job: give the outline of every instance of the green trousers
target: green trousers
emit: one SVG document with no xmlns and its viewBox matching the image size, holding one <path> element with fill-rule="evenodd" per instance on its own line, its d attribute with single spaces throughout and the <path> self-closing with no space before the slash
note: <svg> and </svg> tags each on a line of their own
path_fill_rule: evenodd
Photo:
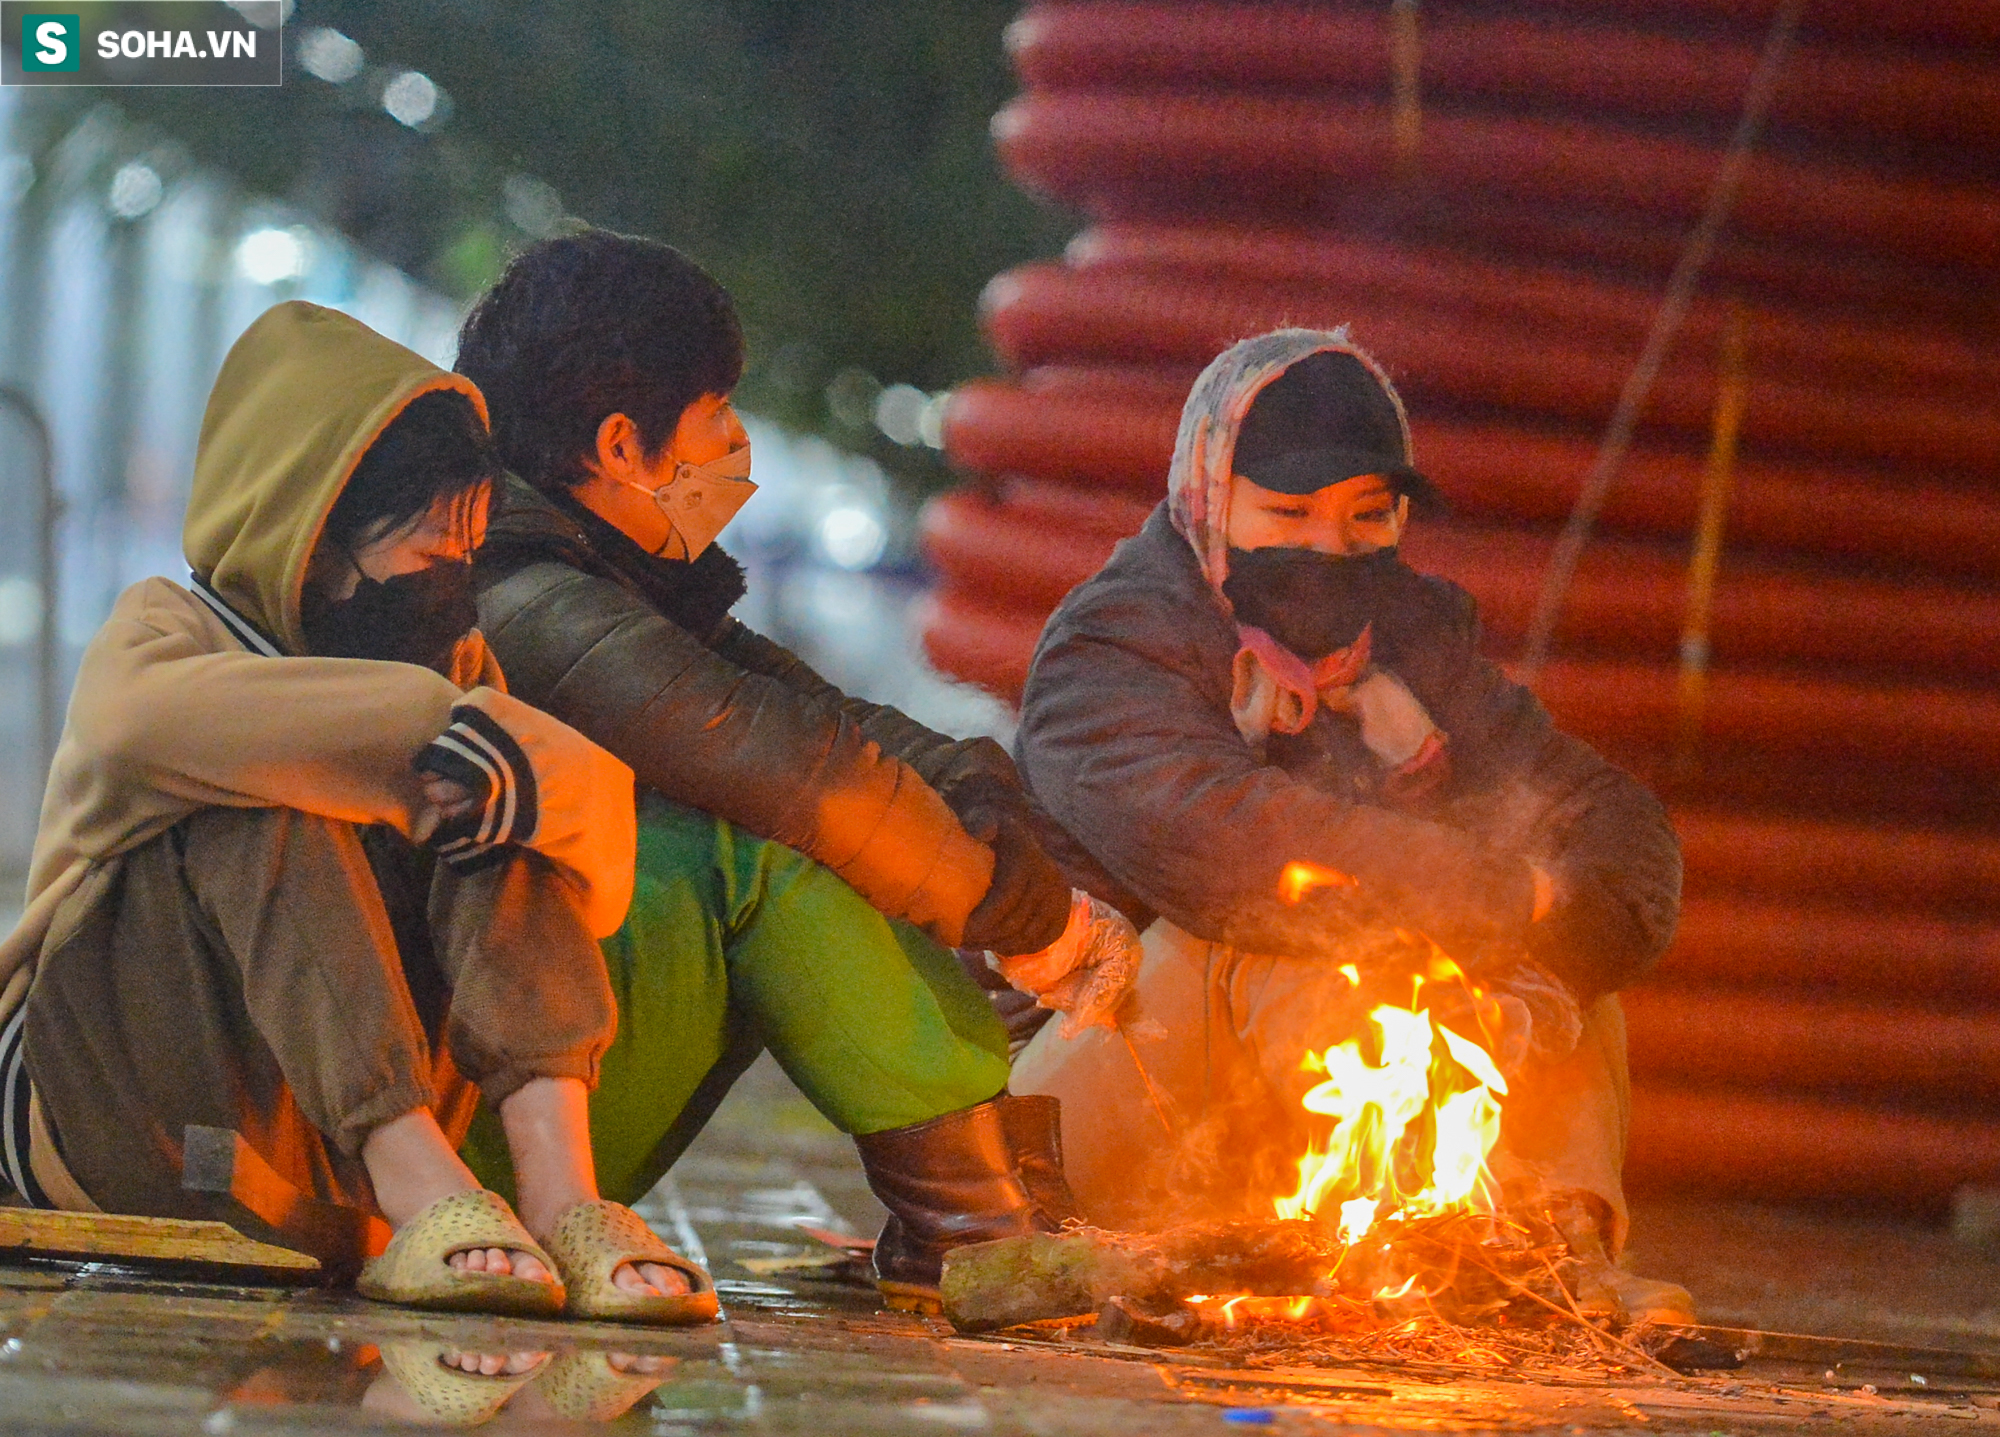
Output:
<svg viewBox="0 0 2000 1437">
<path fill-rule="evenodd" d="M 723 821 L 646 793 L 641 799 L 635 898 L 623 927 L 602 945 L 619 1011 L 617 1031 L 589 1104 L 598 1182 L 606 1198 L 630 1203 L 652 1187 L 693 1140 L 737 1078 L 766 1047 L 819 1112 L 845 1133 L 865 1134 L 914 1124 L 988 1100 L 1006 1086 L 1007 1036 L 984 994 L 966 976 L 951 952 L 910 926 L 884 918 L 833 872 L 788 847 L 753 836 Z M 498 1116 L 482 1108 L 461 1153 L 483 1183 L 512 1198 L 512 1176 Z"/>
</svg>

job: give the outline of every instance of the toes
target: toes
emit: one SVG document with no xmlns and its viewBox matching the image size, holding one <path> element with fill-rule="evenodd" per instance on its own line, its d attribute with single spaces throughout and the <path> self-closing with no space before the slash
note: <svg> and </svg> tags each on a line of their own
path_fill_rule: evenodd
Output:
<svg viewBox="0 0 2000 1437">
<path fill-rule="evenodd" d="M 548 1354 L 533 1352 L 507 1353 L 473 1353 L 448 1350 L 440 1354 L 439 1360 L 444 1366 L 472 1375 L 494 1376 L 499 1375 L 518 1376 L 529 1371 Z"/>
<path fill-rule="evenodd" d="M 609 1367 L 615 1372 L 621 1375 L 655 1376 L 666 1370 L 671 1359 L 659 1356 L 641 1356 L 625 1353 L 606 1353 L 606 1360 Z"/>
<path fill-rule="evenodd" d="M 640 1296 L 671 1296 L 684 1294 L 691 1289 L 684 1273 L 665 1265 L 649 1262 L 623 1264 L 613 1273 L 613 1282 L 620 1290 Z"/>
<path fill-rule="evenodd" d="M 663 1295 L 683 1295 L 693 1290 L 686 1274 L 674 1268 L 661 1264 L 647 1263 L 641 1265 L 640 1270 L 644 1279 Z"/>
<path fill-rule="evenodd" d="M 530 1252 L 513 1252 L 500 1248 L 485 1248 L 454 1253 L 446 1260 L 454 1270 L 499 1276 L 514 1275 L 532 1281 L 554 1284 L 555 1278 L 549 1269 Z"/>
</svg>

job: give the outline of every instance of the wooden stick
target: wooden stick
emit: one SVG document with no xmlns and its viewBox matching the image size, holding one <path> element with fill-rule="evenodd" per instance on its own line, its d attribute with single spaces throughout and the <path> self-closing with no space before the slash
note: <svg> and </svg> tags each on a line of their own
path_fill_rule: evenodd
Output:
<svg viewBox="0 0 2000 1437">
<path fill-rule="evenodd" d="M 1159 1090 L 1140 1057 L 1135 1044 L 1129 1033 L 1123 1025 L 1118 1024 L 1116 1030 L 1123 1041 L 1145 1087 L 1153 1108 L 1169 1138 L 1178 1139 L 1178 1130 L 1169 1118 L 1163 1095 Z"/>
<path fill-rule="evenodd" d="M 1725 518 L 1732 494 L 1735 459 L 1748 394 L 1744 317 L 1741 305 L 1731 305 L 1725 320 L 1718 363 L 1718 387 L 1710 454 L 1704 474 L 1696 533 L 1689 567 L 1687 604 L 1680 644 L 1680 667 L 1674 775 L 1678 781 L 1692 778 L 1698 764 L 1700 736 L 1705 709 L 1712 607 L 1722 549 Z"/>
</svg>

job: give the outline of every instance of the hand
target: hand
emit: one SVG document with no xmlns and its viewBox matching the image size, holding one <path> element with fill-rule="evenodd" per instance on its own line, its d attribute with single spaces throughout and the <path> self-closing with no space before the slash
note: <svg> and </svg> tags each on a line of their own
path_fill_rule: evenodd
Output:
<svg viewBox="0 0 2000 1437">
<path fill-rule="evenodd" d="M 987 893 L 967 920 L 962 942 L 965 947 L 984 949 L 1007 956 L 1041 952 L 1061 938 L 1070 916 L 1070 886 L 1033 837 L 1024 819 L 1001 810 L 984 814 L 978 828 L 967 825 L 969 834 L 992 847 L 996 861 Z"/>
<path fill-rule="evenodd" d="M 1474 976 L 1488 991 L 1501 1016 L 1504 1054 L 1494 1053 L 1504 1072 L 1512 1072 L 1530 1058 L 1543 1062 L 1560 1062 L 1573 1052 L 1581 1038 L 1582 1014 L 1578 1000 L 1566 984 L 1532 961 L 1524 957 L 1489 975 Z"/>
<path fill-rule="evenodd" d="M 1118 1013 L 1134 985 L 1143 956 L 1139 934 L 1124 914 L 1078 889 L 1072 895 L 1070 918 L 1060 938 L 1046 949 L 1030 954 L 988 960 L 1016 990 L 1035 996 L 1040 1007 L 1065 1014 L 1060 1036 L 1068 1040 L 1089 1026 L 1117 1027 Z"/>
<path fill-rule="evenodd" d="M 428 775 L 422 786 L 425 799 L 435 811 L 440 823 L 463 816 L 475 810 L 481 803 L 480 797 L 455 780 L 434 775 Z"/>
</svg>

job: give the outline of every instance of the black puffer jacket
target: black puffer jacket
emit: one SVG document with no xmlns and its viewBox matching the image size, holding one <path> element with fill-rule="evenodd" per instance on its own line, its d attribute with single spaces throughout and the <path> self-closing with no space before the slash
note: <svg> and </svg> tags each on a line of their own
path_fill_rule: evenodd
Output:
<svg viewBox="0 0 2000 1437">
<path fill-rule="evenodd" d="M 956 944 L 992 879 L 993 851 L 968 836 L 942 796 L 970 783 L 1017 785 L 1006 751 L 990 739 L 952 740 L 890 708 L 847 697 L 792 654 L 727 615 L 744 590 L 741 569 L 714 545 L 692 563 L 657 561 L 580 506 L 555 502 L 516 478 L 503 485 L 477 568 L 481 627 L 517 695 L 576 727 L 632 766 L 642 785 L 796 849 L 834 869 L 883 913 L 917 923 L 947 944 Z"/>
<path fill-rule="evenodd" d="M 1068 595 L 1043 632 L 1025 692 L 1016 756 L 1032 794 L 1124 887 L 1195 936 L 1261 952 L 1315 956 L 1337 952 L 1337 937 L 1357 923 L 1382 920 L 1421 930 L 1460 956 L 1528 951 L 1587 1000 L 1630 983 L 1665 951 L 1677 923 L 1681 870 L 1678 845 L 1661 806 L 1637 781 L 1555 727 L 1537 700 L 1479 655 L 1475 604 L 1454 584 L 1408 572 L 1374 625 L 1374 660 L 1403 680 L 1447 736 L 1453 776 L 1415 810 L 1390 804 L 1352 718 L 1324 711 L 1297 737 L 1275 737 L 1261 760 L 1235 728 L 1230 705 L 1236 632 L 1162 505 L 1099 573 Z M 1360 885 L 1290 905 L 1280 899 L 1280 873 L 1294 859 L 1354 876 Z M 1531 925 L 1533 860 L 1554 877 L 1560 898 L 1549 917 Z"/>
</svg>

